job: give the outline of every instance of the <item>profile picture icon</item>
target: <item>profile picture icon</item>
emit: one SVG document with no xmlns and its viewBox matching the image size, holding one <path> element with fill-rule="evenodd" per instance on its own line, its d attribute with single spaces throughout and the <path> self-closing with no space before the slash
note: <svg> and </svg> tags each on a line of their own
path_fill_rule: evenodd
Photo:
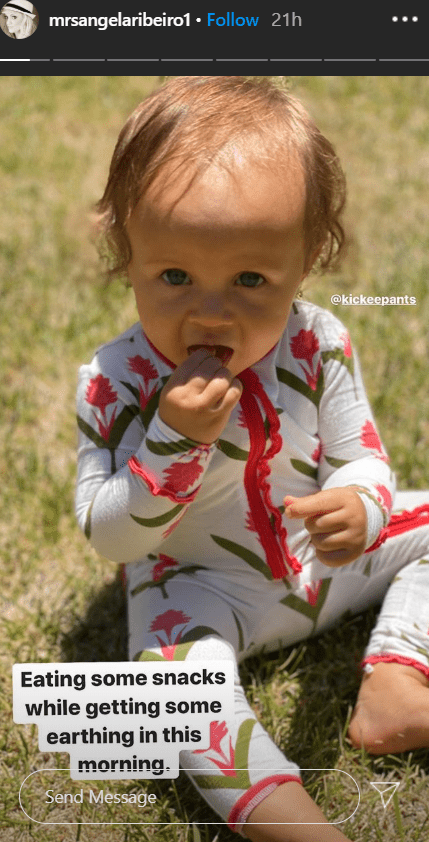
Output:
<svg viewBox="0 0 429 842">
<path fill-rule="evenodd" d="M 37 28 L 39 19 L 37 10 L 33 4 L 27 0 L 12 0 L 1 7 L 0 18 L 0 26 L 3 32 L 9 37 L 15 39 L 24 39 L 32 35 Z"/>
</svg>

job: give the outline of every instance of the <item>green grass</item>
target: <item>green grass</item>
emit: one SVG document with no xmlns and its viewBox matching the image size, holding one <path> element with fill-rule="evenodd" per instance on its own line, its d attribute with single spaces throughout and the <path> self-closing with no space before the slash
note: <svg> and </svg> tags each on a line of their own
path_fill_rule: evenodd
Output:
<svg viewBox="0 0 429 842">
<path fill-rule="evenodd" d="M 0 760 L 1 766 L 0 831 L 5 842 L 87 840 L 129 842 L 158 838 L 170 842 L 227 842 L 235 837 L 199 799 L 186 779 L 136 784 L 159 797 L 151 822 L 166 822 L 162 827 L 60 825 L 49 828 L 29 821 L 18 806 L 18 791 L 23 779 L 35 769 L 68 766 L 68 755 L 39 753 L 36 727 L 12 724 L 11 666 L 14 662 L 126 660 L 126 628 L 124 606 L 115 565 L 96 556 L 76 527 L 73 511 L 76 439 L 74 409 L 77 367 L 90 359 L 96 346 L 137 320 L 131 293 L 120 285 L 103 286 L 95 249 L 91 243 L 92 208 L 102 191 L 111 152 L 124 117 L 158 81 L 156 77 L 3 77 L 0 98 L 0 185 L 3 198 L 0 225 L 2 435 L 0 551 L 3 567 L 0 625 Z M 364 377 L 380 431 L 398 475 L 399 487 L 428 487 L 429 391 L 427 387 L 429 223 L 428 185 L 429 79 L 425 77 L 292 77 L 289 85 L 307 104 L 323 131 L 332 139 L 344 163 L 349 183 L 347 226 L 353 243 L 341 272 L 308 280 L 305 295 L 329 309 L 332 292 L 416 295 L 417 307 L 337 307 L 334 312 L 345 322 L 360 355 Z M 316 639 L 272 656 L 250 659 L 241 670 L 251 706 L 285 752 L 306 768 L 337 768 L 349 773 L 361 787 L 362 804 L 343 830 L 355 842 L 424 842 L 429 838 L 428 751 L 373 759 L 349 747 L 344 735 L 359 683 L 357 666 L 376 615 L 373 610 Z M 334 821 L 347 814 L 354 787 L 333 776 L 324 781 L 308 773 L 308 788 Z M 369 780 L 401 780 L 401 788 L 385 812 Z M 130 791 L 135 783 L 120 781 L 117 791 Z M 39 802 L 42 784 L 31 796 Z"/>
</svg>

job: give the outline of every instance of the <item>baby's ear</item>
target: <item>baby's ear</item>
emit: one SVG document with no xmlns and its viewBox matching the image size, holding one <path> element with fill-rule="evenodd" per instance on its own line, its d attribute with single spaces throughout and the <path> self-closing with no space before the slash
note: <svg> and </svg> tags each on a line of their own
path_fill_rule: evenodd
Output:
<svg viewBox="0 0 429 842">
<path fill-rule="evenodd" d="M 307 255 L 305 263 L 305 270 L 302 276 L 301 281 L 305 279 L 310 272 L 316 262 L 322 251 L 324 243 L 323 242 L 315 248 L 311 253 L 312 254 Z"/>
</svg>

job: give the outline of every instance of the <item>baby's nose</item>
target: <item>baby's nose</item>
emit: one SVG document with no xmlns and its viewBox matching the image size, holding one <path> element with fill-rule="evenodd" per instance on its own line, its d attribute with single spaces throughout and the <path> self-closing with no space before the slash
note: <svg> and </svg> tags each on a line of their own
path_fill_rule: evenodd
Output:
<svg viewBox="0 0 429 842">
<path fill-rule="evenodd" d="M 219 296 L 208 296 L 199 301 L 197 306 L 193 309 L 189 319 L 191 323 L 211 327 L 221 325 L 230 325 L 232 321 L 232 313 L 228 310 L 225 300 Z"/>
</svg>

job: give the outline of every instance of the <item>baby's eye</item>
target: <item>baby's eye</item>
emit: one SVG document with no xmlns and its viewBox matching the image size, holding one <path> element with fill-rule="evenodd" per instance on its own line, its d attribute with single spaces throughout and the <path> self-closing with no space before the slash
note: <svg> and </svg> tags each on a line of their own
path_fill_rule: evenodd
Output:
<svg viewBox="0 0 429 842">
<path fill-rule="evenodd" d="M 183 285 L 191 283 L 190 279 L 187 273 L 183 270 L 172 268 L 174 269 L 169 269 L 164 272 L 161 277 L 170 285 Z"/>
<path fill-rule="evenodd" d="M 260 274 L 253 272 L 242 272 L 236 280 L 237 284 L 245 287 L 252 288 L 257 287 L 264 283 L 265 279 Z"/>
</svg>

